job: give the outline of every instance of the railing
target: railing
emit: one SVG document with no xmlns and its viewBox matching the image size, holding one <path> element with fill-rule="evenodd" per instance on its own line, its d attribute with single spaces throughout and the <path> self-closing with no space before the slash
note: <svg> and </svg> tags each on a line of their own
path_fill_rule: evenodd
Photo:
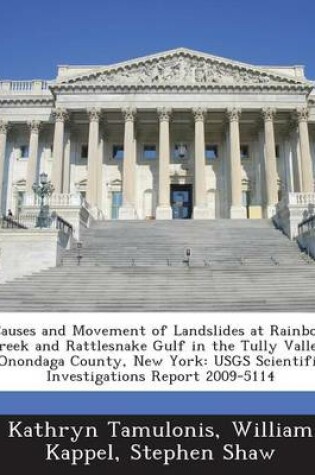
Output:
<svg viewBox="0 0 315 475">
<path fill-rule="evenodd" d="M 8 217 L 4 216 L 0 218 L 0 228 L 3 229 L 27 229 L 27 226 L 21 223 L 18 218 L 16 220 L 14 217 L 6 216 Z"/>
<path fill-rule="evenodd" d="M 10 90 L 13 91 L 31 91 L 33 88 L 33 82 L 29 81 L 11 81 L 10 84 Z"/>
<path fill-rule="evenodd" d="M 57 215 L 56 218 L 55 222 L 56 224 L 56 229 L 63 231 L 66 234 L 72 234 L 73 232 L 73 226 L 68 222 L 61 217 Z"/>
<path fill-rule="evenodd" d="M 85 200 L 82 200 L 80 193 L 71 193 L 67 194 L 61 193 L 53 193 L 53 195 L 47 199 L 47 203 L 50 207 L 77 206 L 84 205 Z M 25 206 L 39 206 L 39 198 L 33 194 L 25 196 Z"/>
<path fill-rule="evenodd" d="M 288 193 L 286 197 L 287 201 L 287 204 L 296 205 L 307 205 L 311 203 L 315 204 L 315 193 Z"/>
<path fill-rule="evenodd" d="M 49 199 L 48 202 L 49 206 L 79 206 L 82 204 L 82 200 L 80 194 L 76 193 L 65 194 L 63 193 L 58 194 L 54 193 Z"/>
<path fill-rule="evenodd" d="M 13 94 L 50 94 L 49 87 L 54 81 L 32 80 L 23 80 L 21 81 L 0 81 L 0 94 L 8 94 L 6 93 Z"/>
<path fill-rule="evenodd" d="M 14 228 L 19 229 L 25 229 L 36 228 L 37 226 L 38 217 L 37 214 L 23 214 L 16 217 L 2 217 L 0 221 L 0 227 L 6 229 Z M 73 226 L 59 215 L 52 213 L 51 218 L 50 224 L 50 228 L 54 228 L 62 231 L 66 234 L 73 234 Z"/>
<path fill-rule="evenodd" d="M 313 215 L 303 221 L 298 225 L 298 234 L 301 235 L 314 229 L 315 229 L 315 216 Z"/>
</svg>

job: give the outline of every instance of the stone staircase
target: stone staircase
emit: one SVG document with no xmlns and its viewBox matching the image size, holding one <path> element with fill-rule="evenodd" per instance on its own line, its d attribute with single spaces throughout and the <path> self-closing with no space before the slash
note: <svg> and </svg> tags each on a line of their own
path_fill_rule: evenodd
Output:
<svg viewBox="0 0 315 475">
<path fill-rule="evenodd" d="M 295 242 L 290 241 L 267 220 L 217 220 L 211 221 L 176 220 L 172 221 L 118 221 L 98 222 L 82 234 L 82 246 L 80 250 L 74 248 L 63 253 L 62 266 L 25 277 L 0 286 L 0 297 L 1 311 L 315 311 L 315 295 L 312 288 L 315 278 L 315 265 L 301 253 Z M 189 248 L 192 253 L 188 264 L 185 250 Z"/>
</svg>

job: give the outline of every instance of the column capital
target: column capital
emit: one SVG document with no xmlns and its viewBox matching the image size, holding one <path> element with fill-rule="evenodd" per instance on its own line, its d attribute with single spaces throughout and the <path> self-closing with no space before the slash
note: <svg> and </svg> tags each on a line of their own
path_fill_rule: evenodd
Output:
<svg viewBox="0 0 315 475">
<path fill-rule="evenodd" d="M 87 113 L 89 117 L 89 121 L 92 122 L 99 122 L 100 119 L 102 114 L 102 110 L 98 108 L 92 107 L 94 108 L 91 108 L 87 109 Z"/>
<path fill-rule="evenodd" d="M 27 124 L 32 134 L 38 134 L 42 126 L 42 122 L 40 121 L 33 120 L 28 122 L 27 123 Z"/>
<path fill-rule="evenodd" d="M 309 117 L 309 111 L 308 107 L 299 107 L 295 109 L 294 116 L 298 123 L 299 122 L 307 122 Z"/>
<path fill-rule="evenodd" d="M 239 121 L 241 114 L 241 109 L 239 108 L 233 107 L 235 108 L 228 108 L 226 111 L 226 115 L 229 122 L 238 121 Z"/>
<path fill-rule="evenodd" d="M 157 111 L 159 118 L 160 121 L 170 121 L 172 112 L 172 110 L 171 108 L 163 107 L 161 108 L 157 108 Z"/>
<path fill-rule="evenodd" d="M 55 122 L 64 122 L 69 119 L 69 115 L 67 110 L 62 108 L 55 108 L 52 113 L 55 120 Z"/>
<path fill-rule="evenodd" d="M 122 109 L 122 113 L 124 117 L 125 122 L 130 121 L 134 122 L 136 117 L 137 109 L 133 107 L 127 107 Z"/>
<path fill-rule="evenodd" d="M 195 122 L 200 121 L 204 122 L 207 113 L 207 109 L 205 108 L 200 107 L 196 108 L 193 108 L 192 110 L 194 117 Z"/>
<path fill-rule="evenodd" d="M 8 131 L 9 127 L 9 123 L 7 121 L 1 120 L 0 121 L 0 134 L 4 134 L 6 135 Z"/>
<path fill-rule="evenodd" d="M 268 121 L 273 121 L 274 117 L 276 113 L 276 109 L 275 108 L 267 107 L 268 108 L 263 108 L 261 112 L 262 114 L 263 119 L 265 122 Z"/>
</svg>

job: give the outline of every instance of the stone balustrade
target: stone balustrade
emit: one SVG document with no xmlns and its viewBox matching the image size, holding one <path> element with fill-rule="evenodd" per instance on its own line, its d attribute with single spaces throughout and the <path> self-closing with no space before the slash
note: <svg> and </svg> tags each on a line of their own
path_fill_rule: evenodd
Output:
<svg viewBox="0 0 315 475">
<path fill-rule="evenodd" d="M 47 204 L 51 207 L 60 207 L 75 206 L 79 206 L 83 205 L 84 207 L 85 200 L 82 199 L 79 193 L 68 193 L 70 194 L 62 193 L 53 193 L 47 200 Z M 25 196 L 25 206 L 39 206 L 39 198 L 33 194 L 30 194 Z"/>
<path fill-rule="evenodd" d="M 315 200 L 315 193 L 290 192 L 285 194 L 282 200 L 277 204 L 274 219 L 277 224 L 290 239 L 296 238 L 298 234 L 298 225 L 310 215 L 314 214 Z"/>
<path fill-rule="evenodd" d="M 304 193 L 298 192 L 294 193 L 290 192 L 292 193 L 288 193 L 288 204 L 293 205 L 307 205 L 311 203 L 315 204 L 315 193 Z"/>
<path fill-rule="evenodd" d="M 53 83 L 50 81 L 36 80 L 24 81 L 0 81 L 0 94 L 31 94 L 35 95 L 42 94 L 50 94 L 49 86 Z"/>
</svg>

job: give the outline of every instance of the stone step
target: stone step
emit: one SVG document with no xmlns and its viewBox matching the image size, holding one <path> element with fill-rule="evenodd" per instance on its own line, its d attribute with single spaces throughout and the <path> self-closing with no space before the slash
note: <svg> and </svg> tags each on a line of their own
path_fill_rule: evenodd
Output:
<svg viewBox="0 0 315 475">
<path fill-rule="evenodd" d="M 63 253 L 62 266 L 31 275 L 0 286 L 0 297 L 1 311 L 119 311 L 309 311 L 313 311 L 315 307 L 315 294 L 313 297 L 313 283 L 315 279 L 315 266 L 313 261 L 309 262 L 296 245 L 273 227 L 270 221 L 219 220 L 211 221 L 98 222 L 82 233 L 81 261 L 79 266 L 76 247 Z M 186 247 L 192 248 L 189 268 L 183 261 Z"/>
</svg>

